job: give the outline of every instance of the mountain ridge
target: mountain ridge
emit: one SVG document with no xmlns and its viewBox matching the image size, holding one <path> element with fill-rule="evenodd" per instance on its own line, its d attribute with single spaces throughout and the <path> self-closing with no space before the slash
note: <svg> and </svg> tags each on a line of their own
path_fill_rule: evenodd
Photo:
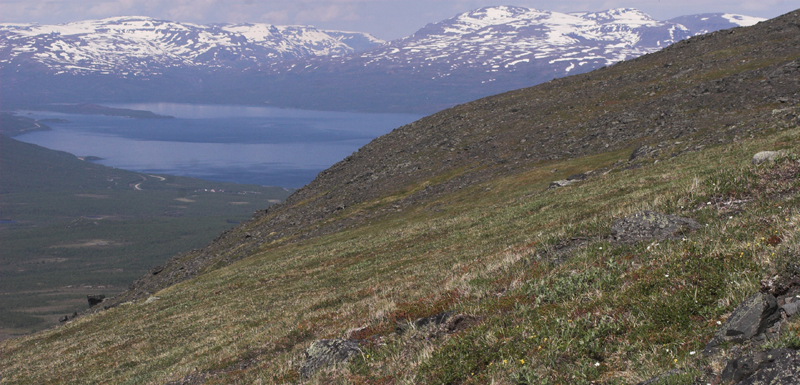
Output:
<svg viewBox="0 0 800 385">
<path fill-rule="evenodd" d="M 149 36 L 129 43 L 110 34 L 65 36 L 35 35 L 36 43 L 20 38 L 21 46 L 12 45 L 13 29 L 0 30 L 0 53 L 8 59 L 0 60 L 0 76 L 6 77 L 4 97 L 17 104 L 56 102 L 99 102 L 103 100 L 127 102 L 139 100 L 268 105 L 326 110 L 393 111 L 433 112 L 484 96 L 536 84 L 569 74 L 580 73 L 657 50 L 680 40 L 712 29 L 738 27 L 761 20 L 740 15 L 708 14 L 684 17 L 693 28 L 671 21 L 658 21 L 635 9 L 616 9 L 600 12 L 564 13 L 505 6 L 480 8 L 425 26 L 411 36 L 385 43 L 364 34 L 320 31 L 306 27 L 280 27 L 257 24 L 198 26 L 162 21 L 145 20 L 131 26 L 131 36 Z M 121 54 L 93 47 L 102 42 L 104 47 L 122 43 Z M 125 19 L 112 19 L 115 29 L 125 32 Z M 91 30 L 94 21 L 86 21 L 79 31 Z M 91 58 L 98 68 L 79 64 Z M 364 50 L 357 53 L 346 41 Z"/>
</svg>

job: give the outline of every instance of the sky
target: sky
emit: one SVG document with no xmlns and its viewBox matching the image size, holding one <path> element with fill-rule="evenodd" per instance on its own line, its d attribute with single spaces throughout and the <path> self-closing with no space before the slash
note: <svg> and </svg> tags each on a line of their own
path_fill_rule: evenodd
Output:
<svg viewBox="0 0 800 385">
<path fill-rule="evenodd" d="M 147 16 L 165 20 L 203 24 L 220 23 L 266 23 L 280 25 L 312 25 L 318 28 L 364 32 L 368 32 L 381 39 L 390 40 L 410 35 L 427 24 L 450 18 L 460 13 L 485 6 L 510 5 L 561 12 L 599 11 L 620 7 L 636 8 L 659 20 L 665 20 L 682 15 L 723 12 L 768 18 L 776 17 L 800 7 L 797 0 L 540 0 L 314 0 L 0 0 L 0 23 L 28 23 L 55 24 L 117 16 Z"/>
</svg>

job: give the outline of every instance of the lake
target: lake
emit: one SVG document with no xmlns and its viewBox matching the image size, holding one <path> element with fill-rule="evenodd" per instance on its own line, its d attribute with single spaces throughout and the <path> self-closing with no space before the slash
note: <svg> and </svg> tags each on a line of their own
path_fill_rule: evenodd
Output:
<svg viewBox="0 0 800 385">
<path fill-rule="evenodd" d="M 376 137 L 423 117 L 414 114 L 362 113 L 313 111 L 267 107 L 201 105 L 166 103 L 147 103 L 143 104 L 105 104 L 110 107 L 152 111 L 156 114 L 174 116 L 176 119 L 138 119 L 93 115 L 82 115 L 37 111 L 20 111 L 19 115 L 40 119 L 67 119 L 69 123 L 46 123 L 54 130 L 28 133 L 14 138 L 22 141 L 82 156 L 94 156 L 103 158 L 95 162 L 105 165 L 144 173 L 182 175 L 210 180 L 298 188 L 308 183 L 320 172 L 349 155 Z"/>
</svg>

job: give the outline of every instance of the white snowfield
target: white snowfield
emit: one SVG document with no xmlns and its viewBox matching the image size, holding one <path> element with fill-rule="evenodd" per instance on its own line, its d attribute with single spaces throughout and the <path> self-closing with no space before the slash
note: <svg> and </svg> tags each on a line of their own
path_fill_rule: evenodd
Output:
<svg viewBox="0 0 800 385">
<path fill-rule="evenodd" d="M 92 20 L 56 25 L 18 24 L 0 24 L 0 65 L 22 57 L 30 58 L 53 69 L 75 73 L 86 72 L 105 72 L 138 75 L 151 75 L 158 70 L 171 67 L 217 67 L 250 66 L 272 61 L 314 56 L 346 55 L 355 51 L 344 41 L 356 34 L 378 46 L 384 42 L 364 33 L 319 30 L 309 26 L 277 26 L 265 24 L 203 25 L 165 21 L 135 16 Z"/>
<path fill-rule="evenodd" d="M 550 64 L 558 64 L 559 68 L 554 75 L 564 75 L 577 68 L 589 64 L 592 69 L 659 50 L 678 41 L 707 31 L 693 31 L 678 23 L 655 20 L 643 12 L 628 8 L 613 9 L 603 12 L 563 13 L 508 6 L 499 6 L 478 9 L 441 22 L 429 25 L 413 35 L 390 43 L 385 46 L 359 54 L 365 66 L 401 64 L 423 71 L 426 67 L 439 68 L 433 78 L 450 76 L 453 71 L 466 68 L 480 69 L 490 73 L 516 69 L 521 65 L 544 61 Z M 765 19 L 729 14 L 712 14 L 703 21 L 727 21 L 731 27 L 752 25 Z"/>
<path fill-rule="evenodd" d="M 441 22 L 428 25 L 409 37 L 386 43 L 365 33 L 320 30 L 309 26 L 278 26 L 263 24 L 200 25 L 157 20 L 145 17 L 119 17 L 58 25 L 0 24 L 0 66 L 37 61 L 57 73 L 110 73 L 126 76 L 152 75 L 169 68 L 188 67 L 213 69 L 258 67 L 271 72 L 313 71 L 322 66 L 347 66 L 401 68 L 435 78 L 443 78 L 464 70 L 486 73 L 485 82 L 494 81 L 493 73 L 511 72 L 545 64 L 555 77 L 582 69 L 595 68 L 656 51 L 678 41 L 710 30 L 696 24 L 693 29 L 672 21 L 658 21 L 638 10 L 629 8 L 613 9 L 601 12 L 562 13 L 508 6 L 478 8 Z M 752 25 L 764 19 L 740 15 L 719 13 L 696 16 L 696 23 L 731 27 Z"/>
</svg>

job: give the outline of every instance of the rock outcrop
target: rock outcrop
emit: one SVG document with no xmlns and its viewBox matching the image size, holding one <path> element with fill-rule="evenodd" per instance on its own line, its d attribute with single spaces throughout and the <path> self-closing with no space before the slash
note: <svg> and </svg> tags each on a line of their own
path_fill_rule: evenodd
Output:
<svg viewBox="0 0 800 385">
<path fill-rule="evenodd" d="M 778 310 L 777 300 L 773 295 L 766 293 L 757 293 L 744 301 L 736 309 L 708 343 L 704 349 L 704 353 L 708 355 L 712 354 L 717 347 L 726 343 L 741 343 L 763 333 L 771 326 L 780 319 L 781 314 Z"/>
<path fill-rule="evenodd" d="M 658 213 L 651 211 L 643 211 L 614 222 L 611 229 L 611 235 L 614 241 L 621 243 L 633 243 L 644 240 L 655 240 L 674 239 L 685 233 L 699 229 L 701 227 L 699 223 L 693 219 Z"/>
<path fill-rule="evenodd" d="M 354 340 L 331 339 L 329 340 L 319 340 L 315 341 L 306 349 L 305 354 L 306 358 L 300 369 L 300 373 L 305 379 L 312 375 L 319 369 L 327 366 L 331 366 L 349 361 L 354 356 L 362 352 L 359 343 Z"/>
</svg>

